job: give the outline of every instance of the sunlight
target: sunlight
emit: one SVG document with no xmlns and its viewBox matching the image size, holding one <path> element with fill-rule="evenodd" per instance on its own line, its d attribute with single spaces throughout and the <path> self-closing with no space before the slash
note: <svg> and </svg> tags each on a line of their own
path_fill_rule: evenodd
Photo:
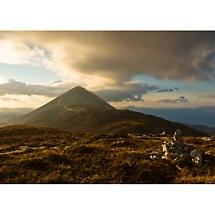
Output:
<svg viewBox="0 0 215 215">
<path fill-rule="evenodd" d="M 8 81 L 6 79 L 0 76 L 0 84 L 6 83 Z"/>
</svg>

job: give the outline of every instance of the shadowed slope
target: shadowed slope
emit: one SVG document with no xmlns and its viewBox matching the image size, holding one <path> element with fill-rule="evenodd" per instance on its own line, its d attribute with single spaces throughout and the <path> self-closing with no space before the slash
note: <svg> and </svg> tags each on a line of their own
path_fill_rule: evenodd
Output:
<svg viewBox="0 0 215 215">
<path fill-rule="evenodd" d="M 61 129 L 61 122 L 65 117 L 66 119 L 68 115 L 71 116 L 77 113 L 77 112 L 81 112 L 85 110 L 97 109 L 102 110 L 114 110 L 115 108 L 110 105 L 106 102 L 94 94 L 88 91 L 81 87 L 78 86 L 74 88 L 59 96 L 53 100 L 32 112 L 22 117 L 18 120 L 15 121 L 15 123 L 30 124 L 48 125 L 52 125 L 56 123 L 58 124 L 59 122 L 59 126 L 57 125 L 53 127 L 60 127 Z"/>
</svg>

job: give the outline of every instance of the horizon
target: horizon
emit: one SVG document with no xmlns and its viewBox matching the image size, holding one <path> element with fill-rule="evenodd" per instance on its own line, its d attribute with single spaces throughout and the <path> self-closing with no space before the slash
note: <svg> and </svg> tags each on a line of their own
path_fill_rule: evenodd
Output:
<svg viewBox="0 0 215 215">
<path fill-rule="evenodd" d="M 138 32 L 132 31 L 123 32 L 115 31 L 108 32 L 100 31 L 53 31 L 0 31 L 0 48 L 5 51 L 0 53 L 0 108 L 28 108 L 35 109 L 76 86 L 80 86 L 96 94 L 116 108 L 121 109 L 128 107 L 162 109 L 177 109 L 214 107 L 215 89 L 215 32 L 176 32 L 158 31 L 150 32 L 142 31 Z"/>
<path fill-rule="evenodd" d="M 163 118 L 173 122 L 178 122 L 187 125 L 207 126 L 208 127 L 215 128 L 215 109 L 212 107 L 207 106 L 203 107 L 199 107 L 191 108 L 192 107 L 184 108 L 171 108 L 149 107 L 151 108 L 143 107 L 127 106 L 122 108 L 118 108 L 118 110 L 122 109 L 123 110 L 129 110 L 138 112 Z M 49 104 L 52 101 L 63 96 L 63 95 L 76 91 L 72 91 L 77 88 L 87 92 L 88 90 L 80 86 L 75 86 L 55 98 L 52 99 L 46 103 L 38 107 L 34 108 L 0 108 L 1 117 L 0 124 L 3 123 L 3 124 L 9 120 L 29 113 L 38 109 L 45 105 Z M 76 94 L 80 96 L 84 94 Z M 92 92 L 89 92 L 95 95 L 97 95 Z M 107 104 L 109 104 L 108 101 Z"/>
</svg>

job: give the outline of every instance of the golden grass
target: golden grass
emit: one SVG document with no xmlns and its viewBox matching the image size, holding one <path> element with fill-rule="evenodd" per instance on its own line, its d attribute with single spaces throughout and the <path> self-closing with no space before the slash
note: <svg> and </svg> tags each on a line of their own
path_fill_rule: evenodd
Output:
<svg viewBox="0 0 215 215">
<path fill-rule="evenodd" d="M 129 136 L 111 135 L 90 136 L 84 135 L 77 136 L 68 132 L 42 127 L 11 126 L 0 129 L 0 158 L 1 162 L 0 171 L 0 183 L 73 183 L 77 184 L 82 183 L 130 183 L 134 184 L 141 183 L 215 183 L 215 159 L 212 155 L 208 155 L 209 163 L 205 164 L 201 168 L 189 166 L 183 167 L 181 171 L 177 168 L 175 163 L 167 160 L 150 160 L 149 153 L 157 150 L 161 150 L 161 144 L 165 141 L 169 141 L 171 137 L 147 136 L 144 138 L 137 138 Z M 190 137 L 184 138 L 188 144 L 195 146 L 198 150 L 208 151 L 213 154 L 215 150 L 213 138 L 209 141 L 198 138 Z"/>
</svg>

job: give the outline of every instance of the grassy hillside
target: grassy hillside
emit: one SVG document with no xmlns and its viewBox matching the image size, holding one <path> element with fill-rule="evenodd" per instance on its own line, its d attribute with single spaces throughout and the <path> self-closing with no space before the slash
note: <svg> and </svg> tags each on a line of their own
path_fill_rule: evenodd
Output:
<svg viewBox="0 0 215 215">
<path fill-rule="evenodd" d="M 102 134 L 118 134 L 139 133 L 143 133 L 147 134 L 152 133 L 156 133 L 158 134 L 164 131 L 168 134 L 172 134 L 178 127 L 183 131 L 185 135 L 198 136 L 204 136 L 205 134 L 190 127 L 182 125 L 178 123 L 174 123 L 161 118 L 132 111 L 126 110 L 100 110 L 90 109 L 83 111 L 73 112 L 66 110 L 61 107 L 56 107 L 52 109 L 44 112 L 43 112 L 38 115 L 33 112 L 20 119 L 17 123 L 21 124 L 34 125 L 41 125 L 56 128 L 62 129 L 67 131 L 71 131 L 77 133 Z"/>
<path fill-rule="evenodd" d="M 202 138 L 186 137 L 185 139 L 188 144 L 193 145 L 200 150 L 208 153 L 209 163 L 205 164 L 201 167 L 185 166 L 180 170 L 177 168 L 175 163 L 167 160 L 154 160 L 149 157 L 151 152 L 161 150 L 161 144 L 165 141 L 171 140 L 170 136 L 163 137 L 151 135 L 146 135 L 141 137 L 120 135 L 76 135 L 55 129 L 43 127 L 21 126 L 9 126 L 0 128 L 0 157 L 1 161 L 0 172 L 0 182 L 3 183 L 215 183 L 215 164 L 213 155 L 215 151 L 215 139 L 211 138 Z"/>
</svg>

